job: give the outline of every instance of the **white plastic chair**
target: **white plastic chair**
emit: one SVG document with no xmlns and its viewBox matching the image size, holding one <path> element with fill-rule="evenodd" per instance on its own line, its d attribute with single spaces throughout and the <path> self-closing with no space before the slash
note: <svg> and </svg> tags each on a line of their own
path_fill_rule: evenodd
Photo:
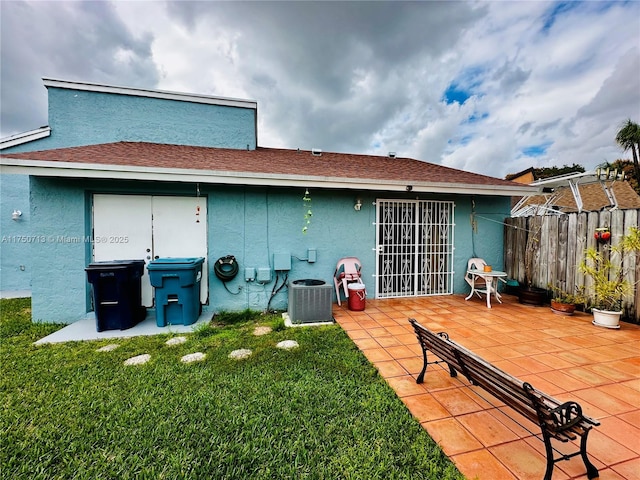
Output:
<svg viewBox="0 0 640 480">
<path fill-rule="evenodd" d="M 465 274 L 465 281 L 471 286 L 471 292 L 470 297 L 474 292 L 480 299 L 482 294 L 489 294 L 494 293 L 494 288 L 492 285 L 492 291 L 487 293 L 487 285 L 485 279 L 469 273 L 469 270 L 476 270 L 483 271 L 485 265 L 487 265 L 486 261 L 481 258 L 471 258 L 468 260 L 467 271 Z"/>
<path fill-rule="evenodd" d="M 497 300 L 501 303 L 500 296 L 498 292 L 498 280 L 506 284 L 507 282 L 504 278 L 499 277 L 492 282 L 490 282 L 490 291 L 488 291 L 487 283 L 485 279 L 479 276 L 469 273 L 469 270 L 478 270 L 482 272 L 487 264 L 485 260 L 481 258 L 470 258 L 468 262 L 467 271 L 465 274 L 465 281 L 471 286 L 471 292 L 467 298 L 468 299 L 475 293 L 480 299 L 482 294 L 488 295 L 495 294 Z"/>
<path fill-rule="evenodd" d="M 355 257 L 345 257 L 340 259 L 337 263 L 334 275 L 334 283 L 336 291 L 338 305 L 341 305 L 341 298 L 340 289 L 341 287 L 347 299 L 349 296 L 348 284 L 356 282 L 362 283 L 361 280 L 361 271 L 362 265 L 359 259 Z"/>
</svg>

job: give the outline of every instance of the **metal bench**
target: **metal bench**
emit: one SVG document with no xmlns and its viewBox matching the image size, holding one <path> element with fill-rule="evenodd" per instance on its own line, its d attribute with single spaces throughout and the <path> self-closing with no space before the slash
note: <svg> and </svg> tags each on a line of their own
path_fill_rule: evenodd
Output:
<svg viewBox="0 0 640 480">
<path fill-rule="evenodd" d="M 419 324 L 415 319 L 410 319 L 423 352 L 423 367 L 417 378 L 416 383 L 423 383 L 427 366 L 431 364 L 447 363 L 451 377 L 456 377 L 458 372 L 462 373 L 472 385 L 477 385 L 508 406 L 529 420 L 540 426 L 545 447 L 547 464 L 544 480 L 551 480 L 555 463 L 580 455 L 585 465 L 588 478 L 593 480 L 599 477 L 598 469 L 589 461 L 587 454 L 587 440 L 589 432 L 593 426 L 598 426 L 599 422 L 583 414 L 581 406 L 573 401 L 561 402 L 492 365 L 480 357 L 450 339 L 445 332 L 436 333 Z M 564 442 L 576 440 L 580 436 L 580 450 L 567 454 L 561 453 L 556 459 L 551 442 L 551 438 Z M 438 359 L 428 362 L 427 351 L 431 351 Z"/>
</svg>

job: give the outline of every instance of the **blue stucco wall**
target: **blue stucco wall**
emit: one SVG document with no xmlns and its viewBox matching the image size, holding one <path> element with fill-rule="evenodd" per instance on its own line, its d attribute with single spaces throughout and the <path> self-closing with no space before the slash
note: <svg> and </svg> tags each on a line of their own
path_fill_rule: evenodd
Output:
<svg viewBox="0 0 640 480">
<path fill-rule="evenodd" d="M 252 109 L 105 93 L 80 91 L 48 87 L 49 125 L 52 129 L 52 136 L 40 141 L 39 146 L 47 149 L 70 145 L 85 145 L 121 141 L 135 141 L 231 148 L 256 148 L 256 110 Z"/>
<path fill-rule="evenodd" d="M 0 184 L 1 200 L 0 205 L 0 291 L 21 291 L 26 292 L 30 291 L 31 265 L 29 253 L 31 239 L 30 232 L 31 219 L 29 203 L 29 178 L 24 175 L 0 175 Z M 22 213 L 18 220 L 12 220 L 12 214 L 15 209 Z"/>
<path fill-rule="evenodd" d="M 81 181 L 62 181 L 55 179 L 30 177 L 32 230 L 31 234 L 36 240 L 30 244 L 30 252 L 32 263 L 32 317 L 34 321 L 70 323 L 86 315 L 87 307 L 87 284 L 84 270 L 90 244 L 86 242 L 88 214 L 84 188 Z"/>
<path fill-rule="evenodd" d="M 304 188 L 271 188 L 200 185 L 201 194 L 207 196 L 208 254 L 211 266 L 217 258 L 230 254 L 236 257 L 240 265 L 240 272 L 235 279 L 227 283 L 228 291 L 214 275 L 212 265 L 208 273 L 210 289 L 208 311 L 265 310 L 274 288 L 273 253 L 283 253 L 291 256 L 291 270 L 288 275 L 289 281 L 305 278 L 315 278 L 331 283 L 336 261 L 343 256 L 358 256 L 363 262 L 363 278 L 371 298 L 375 291 L 375 204 L 376 198 L 395 198 L 393 194 L 311 190 L 313 217 L 307 233 L 302 233 L 305 207 L 302 200 Z M 126 193 L 192 195 L 194 190 L 190 185 L 139 182 L 133 191 L 130 183 L 73 181 L 69 180 L 33 178 L 31 184 L 33 201 L 31 214 L 38 227 L 38 234 L 47 240 L 31 245 L 33 261 L 33 318 L 37 321 L 72 322 L 84 317 L 90 306 L 89 289 L 84 268 L 91 260 L 90 243 L 72 241 L 88 236 L 91 228 L 90 201 L 92 193 Z M 469 290 L 463 278 L 467 260 L 475 252 L 497 268 L 502 268 L 502 220 L 509 212 L 509 199 L 475 198 L 460 196 L 455 199 L 455 293 L 463 293 Z M 244 280 L 244 267 L 272 268 L 272 281 L 264 285 Z M 284 287 L 271 301 L 270 308 L 282 310 L 287 309 L 287 291 Z M 306 262 L 309 247 L 317 250 L 316 263 Z M 362 210 L 356 212 L 353 207 L 357 195 L 363 200 Z M 475 209 L 478 230 L 473 231 L 470 217 Z M 423 195 L 424 199 L 453 200 L 449 197 Z M 277 287 L 284 281 L 280 275 Z"/>
<path fill-rule="evenodd" d="M 256 109 L 250 109 L 170 100 L 74 90 L 50 87 L 48 91 L 49 124 L 52 133 L 48 137 L 1 150 L 4 154 L 121 141 L 133 141 L 245 149 L 256 149 Z M 2 174 L 0 179 L 2 202 L 2 217 L 0 224 L 2 235 L 15 235 L 28 236 L 33 229 L 35 235 L 39 227 L 28 214 L 29 196 L 29 182 L 27 176 Z M 0 291 L 29 290 L 32 265 L 28 246 L 22 243 L 12 243 L 4 242 L 1 247 L 0 282 Z M 16 208 L 24 212 L 21 221 L 13 222 L 5 210 Z"/>
</svg>

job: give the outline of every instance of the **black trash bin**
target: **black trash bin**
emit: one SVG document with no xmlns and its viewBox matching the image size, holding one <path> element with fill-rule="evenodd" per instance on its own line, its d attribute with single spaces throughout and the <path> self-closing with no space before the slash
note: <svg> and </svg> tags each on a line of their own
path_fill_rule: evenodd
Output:
<svg viewBox="0 0 640 480">
<path fill-rule="evenodd" d="M 106 330 L 127 329 L 132 327 L 145 318 L 147 309 L 142 305 L 141 292 L 141 278 L 144 273 L 145 260 L 115 260 L 90 263 L 86 268 L 88 281 L 92 286 L 94 307 L 96 319 L 96 327 L 98 332 Z"/>
</svg>

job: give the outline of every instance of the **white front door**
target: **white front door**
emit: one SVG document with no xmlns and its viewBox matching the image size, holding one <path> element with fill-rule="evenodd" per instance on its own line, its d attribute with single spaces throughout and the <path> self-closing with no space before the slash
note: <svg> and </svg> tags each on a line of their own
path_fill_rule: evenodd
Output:
<svg viewBox="0 0 640 480">
<path fill-rule="evenodd" d="M 153 250 L 154 258 L 171 257 L 204 257 L 200 294 L 201 302 L 206 303 L 208 291 L 208 276 L 207 245 L 206 198 L 200 197 L 183 197 L 153 196 Z"/>
<path fill-rule="evenodd" d="M 111 195 L 95 194 L 93 198 L 93 251 L 94 261 L 144 259 L 146 263 L 158 257 L 202 257 L 207 258 L 207 230 L 206 197 L 177 197 L 126 195 Z M 153 294 L 147 270 L 142 278 L 142 305 L 149 307 L 153 306 Z M 200 301 L 206 304 L 208 291 L 207 263 L 205 261 L 201 283 Z"/>
</svg>

